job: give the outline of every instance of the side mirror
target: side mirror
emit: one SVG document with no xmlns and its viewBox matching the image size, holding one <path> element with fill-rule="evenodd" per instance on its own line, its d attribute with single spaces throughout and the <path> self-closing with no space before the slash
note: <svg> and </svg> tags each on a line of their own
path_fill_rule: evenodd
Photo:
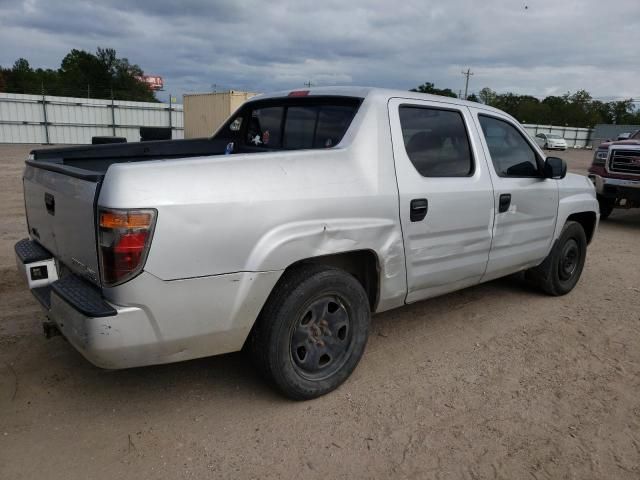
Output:
<svg viewBox="0 0 640 480">
<path fill-rule="evenodd" d="M 561 179 L 565 177 L 567 172 L 567 165 L 564 159 L 554 157 L 547 157 L 544 164 L 544 174 L 545 178 L 556 179 Z"/>
</svg>

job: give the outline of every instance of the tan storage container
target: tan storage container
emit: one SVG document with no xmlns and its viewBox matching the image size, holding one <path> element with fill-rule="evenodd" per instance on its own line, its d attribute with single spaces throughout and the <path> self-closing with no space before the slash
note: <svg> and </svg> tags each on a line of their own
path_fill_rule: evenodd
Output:
<svg viewBox="0 0 640 480">
<path fill-rule="evenodd" d="M 184 119 L 184 138 L 190 138 L 206 137 L 213 134 L 233 112 L 247 100 L 256 95 L 256 93 L 235 91 L 227 91 L 227 92 L 192 94 L 185 94 L 183 97 Z"/>
</svg>

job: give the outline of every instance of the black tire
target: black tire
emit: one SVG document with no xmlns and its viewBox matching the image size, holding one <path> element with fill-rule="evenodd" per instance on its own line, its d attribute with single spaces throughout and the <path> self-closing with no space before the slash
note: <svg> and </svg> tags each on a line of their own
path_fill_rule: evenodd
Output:
<svg viewBox="0 0 640 480">
<path fill-rule="evenodd" d="M 139 130 L 140 135 L 140 139 L 142 142 L 147 141 L 168 140 L 172 139 L 172 127 L 140 127 Z"/>
<path fill-rule="evenodd" d="M 370 309 L 367 294 L 358 280 L 345 271 L 322 265 L 309 264 L 300 266 L 289 272 L 279 281 L 262 311 L 249 340 L 249 350 L 256 366 L 270 383 L 290 399 L 301 400 L 316 398 L 333 390 L 346 380 L 356 367 L 364 352 L 368 336 L 370 317 Z"/>
<path fill-rule="evenodd" d="M 548 149 L 548 145 L 546 142 L 543 147 L 543 149 L 548 150 L 549 148 Z"/>
<path fill-rule="evenodd" d="M 125 137 L 103 136 L 93 136 L 92 138 L 92 142 L 90 142 L 94 145 L 104 144 L 123 143 L 127 143 L 127 139 Z"/>
<path fill-rule="evenodd" d="M 563 228 L 562 232 L 548 256 L 541 265 L 527 271 L 526 277 L 546 293 L 553 296 L 560 296 L 569 293 L 576 285 L 581 275 L 586 258 L 587 242 L 585 233 L 583 228 L 578 222 L 568 221 Z"/>
<path fill-rule="evenodd" d="M 598 200 L 600 212 L 600 218 L 603 220 L 607 219 L 613 211 L 615 204 L 615 200 L 598 195 Z"/>
</svg>

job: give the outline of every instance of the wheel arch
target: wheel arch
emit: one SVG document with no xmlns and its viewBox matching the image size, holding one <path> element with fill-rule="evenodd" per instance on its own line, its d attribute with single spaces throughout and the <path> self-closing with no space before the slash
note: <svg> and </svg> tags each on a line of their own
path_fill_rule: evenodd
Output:
<svg viewBox="0 0 640 480">
<path fill-rule="evenodd" d="M 575 174 L 569 173 L 564 179 L 559 181 L 559 190 L 560 196 L 558 208 L 558 213 L 553 240 L 557 240 L 561 234 L 564 227 L 567 221 L 576 221 L 581 225 L 585 232 L 587 239 L 587 243 L 590 243 L 594 237 L 597 229 L 599 218 L 599 208 L 595 190 L 590 180 L 586 177 Z"/>
<path fill-rule="evenodd" d="M 363 287 L 369 300 L 371 311 L 376 311 L 377 306 L 380 298 L 380 275 L 381 269 L 378 256 L 375 251 L 368 249 L 361 249 L 311 257 L 299 260 L 293 263 L 286 268 L 282 275 L 283 278 L 290 272 L 303 265 L 313 264 L 342 269 L 355 277 Z"/>
<path fill-rule="evenodd" d="M 579 212 L 570 214 L 567 218 L 565 223 L 569 221 L 574 221 L 580 224 L 585 232 L 587 239 L 587 245 L 591 242 L 595 232 L 597 221 L 597 216 L 595 212 L 591 211 L 586 211 L 584 212 Z"/>
</svg>

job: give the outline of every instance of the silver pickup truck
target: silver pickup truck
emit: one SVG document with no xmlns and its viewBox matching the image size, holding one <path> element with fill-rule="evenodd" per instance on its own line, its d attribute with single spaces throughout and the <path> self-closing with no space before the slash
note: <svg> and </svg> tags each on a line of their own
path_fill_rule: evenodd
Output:
<svg viewBox="0 0 640 480">
<path fill-rule="evenodd" d="M 566 173 L 564 160 L 546 156 L 512 116 L 481 104 L 416 93 L 367 88 L 320 88 L 258 96 L 247 102 L 209 139 L 88 146 L 32 151 L 24 173 L 24 192 L 29 238 L 16 244 L 17 263 L 48 315 L 47 330 L 59 332 L 94 365 L 113 369 L 172 362 L 248 349 L 265 376 L 287 396 L 298 399 L 313 398 L 335 389 L 349 376 L 364 353 L 371 315 L 521 271 L 547 294 L 562 295 L 572 291 L 582 272 L 587 248 L 600 218 L 593 184 L 585 177 Z"/>
</svg>

